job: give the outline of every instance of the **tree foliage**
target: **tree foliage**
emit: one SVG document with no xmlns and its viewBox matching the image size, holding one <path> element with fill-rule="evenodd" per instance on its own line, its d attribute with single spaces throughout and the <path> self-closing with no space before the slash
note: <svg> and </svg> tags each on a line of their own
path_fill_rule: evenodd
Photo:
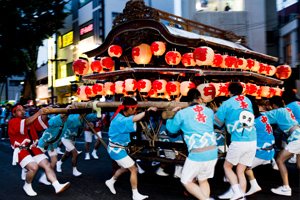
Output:
<svg viewBox="0 0 300 200">
<path fill-rule="evenodd" d="M 34 74 L 37 68 L 37 56 L 39 47 L 43 45 L 43 41 L 59 31 L 59 29 L 63 28 L 63 24 L 65 17 L 69 14 L 64 12 L 64 7 L 67 2 L 66 0 L 0 0 L 0 50 L 1 66 L 0 81 L 4 78 L 8 76 L 22 74 L 25 72 L 27 75 Z M 35 83 L 32 83 L 32 92 L 34 93 L 32 98 L 35 99 Z M 29 77 L 34 81 L 36 82 L 36 77 Z"/>
</svg>

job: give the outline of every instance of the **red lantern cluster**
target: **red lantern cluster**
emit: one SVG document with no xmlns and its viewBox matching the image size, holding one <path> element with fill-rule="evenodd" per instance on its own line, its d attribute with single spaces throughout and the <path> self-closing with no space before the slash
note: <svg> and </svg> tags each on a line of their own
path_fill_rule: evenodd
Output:
<svg viewBox="0 0 300 200">
<path fill-rule="evenodd" d="M 73 66 L 73 70 L 76 75 L 80 75 L 82 76 L 86 74 L 87 74 L 87 73 L 89 70 L 89 63 L 87 59 L 83 58 L 79 58 L 78 60 L 74 61 Z"/>
</svg>

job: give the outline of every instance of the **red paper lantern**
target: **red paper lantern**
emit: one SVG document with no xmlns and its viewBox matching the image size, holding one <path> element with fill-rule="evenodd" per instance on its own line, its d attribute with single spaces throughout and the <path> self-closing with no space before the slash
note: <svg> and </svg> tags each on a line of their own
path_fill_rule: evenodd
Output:
<svg viewBox="0 0 300 200">
<path fill-rule="evenodd" d="M 248 95 L 255 96 L 257 96 L 257 90 L 258 88 L 256 84 L 247 83 L 249 84 L 247 84 L 248 86 Z"/>
<path fill-rule="evenodd" d="M 141 64 L 145 65 L 149 63 L 151 60 L 152 56 L 151 47 L 147 44 L 142 43 L 141 45 L 133 47 L 132 50 L 132 57 L 136 64 L 140 65 Z"/>
<path fill-rule="evenodd" d="M 193 56 L 194 58 L 193 53 L 186 53 L 182 56 L 181 60 L 182 64 L 186 67 L 190 67 L 190 66 L 194 67 L 196 65 L 196 61 L 195 63 Z"/>
<path fill-rule="evenodd" d="M 85 101 L 89 100 L 88 95 L 85 93 L 89 90 L 86 91 L 86 86 L 82 85 L 77 89 L 77 95 L 80 100 Z"/>
<path fill-rule="evenodd" d="M 108 49 L 108 55 L 111 57 L 115 57 L 119 58 L 122 54 L 122 48 L 120 46 L 116 45 L 111 45 Z"/>
<path fill-rule="evenodd" d="M 182 96 L 187 96 L 188 91 L 191 89 L 196 87 L 196 86 L 193 82 L 189 81 L 185 81 L 181 83 L 180 86 L 180 92 Z"/>
<path fill-rule="evenodd" d="M 165 61 L 168 63 L 166 64 L 173 65 L 178 65 L 180 63 L 181 59 L 181 54 L 177 51 L 171 51 L 167 52 L 165 56 Z"/>
<path fill-rule="evenodd" d="M 268 65 L 263 63 L 258 64 L 260 65 L 260 67 L 257 72 L 260 74 L 266 74 L 267 70 L 266 72 Z"/>
<path fill-rule="evenodd" d="M 277 96 L 280 96 L 281 98 L 283 91 L 283 90 L 277 87 L 278 88 L 272 88 L 275 90 L 275 94 L 273 95 Z"/>
<path fill-rule="evenodd" d="M 137 87 L 137 81 L 135 79 L 129 78 L 130 79 L 126 79 L 125 82 L 125 90 L 128 94 L 132 94 L 136 91 Z"/>
<path fill-rule="evenodd" d="M 164 42 L 158 41 L 156 41 L 152 43 L 151 46 L 151 50 L 152 54 L 156 56 L 160 56 L 164 54 L 166 50 L 166 44 L 165 46 Z"/>
<path fill-rule="evenodd" d="M 254 66 L 252 67 L 252 71 L 257 72 L 258 71 L 260 67 L 260 63 L 258 61 L 254 61 Z"/>
<path fill-rule="evenodd" d="M 229 95 L 228 86 L 230 85 L 227 83 L 220 83 L 216 85 L 215 84 L 216 92 L 217 96 L 225 96 Z"/>
<path fill-rule="evenodd" d="M 263 97 L 267 98 L 270 94 L 270 87 L 268 86 L 261 86 L 261 97 Z"/>
<path fill-rule="evenodd" d="M 215 84 L 207 83 L 203 83 L 205 84 L 201 84 L 197 86 L 197 88 L 201 94 L 201 99 L 202 97 L 203 102 L 211 102 L 215 97 L 216 93 L 216 89 L 214 85 Z"/>
<path fill-rule="evenodd" d="M 95 93 L 97 95 L 104 95 L 104 85 L 101 83 L 97 83 L 93 85 L 92 89 L 93 93 Z"/>
<path fill-rule="evenodd" d="M 147 96 L 149 91 L 151 90 L 151 85 L 152 87 L 151 81 L 147 79 L 142 79 L 137 82 L 137 87 L 143 97 L 146 97 Z"/>
<path fill-rule="evenodd" d="M 164 99 L 171 100 L 171 98 L 169 94 L 168 93 L 164 93 L 166 94 L 162 97 Z"/>
<path fill-rule="evenodd" d="M 148 92 L 148 96 L 151 98 L 157 98 L 158 97 L 156 91 L 155 93 L 154 89 L 152 89 Z"/>
<path fill-rule="evenodd" d="M 203 46 L 195 49 L 193 53 L 195 62 L 198 66 L 207 65 L 211 65 L 214 59 L 214 52 L 212 48 L 204 46 Z"/>
<path fill-rule="evenodd" d="M 272 65 L 267 65 L 266 70 L 266 75 L 269 76 L 273 76 L 274 75 L 276 71 L 276 67 Z"/>
<path fill-rule="evenodd" d="M 105 94 L 106 96 L 110 96 L 115 94 L 115 86 L 113 82 L 105 82 L 104 84 L 104 88 Z"/>
<path fill-rule="evenodd" d="M 254 66 L 254 60 L 250 59 L 246 59 L 247 61 L 246 70 L 252 70 L 252 69 Z"/>
<path fill-rule="evenodd" d="M 172 98 L 173 96 L 173 99 L 178 97 L 178 96 L 180 92 L 180 83 L 177 81 L 171 81 L 167 83 L 166 86 L 166 91 Z"/>
<path fill-rule="evenodd" d="M 114 62 L 111 57 L 102 57 L 100 61 L 101 65 L 102 66 L 104 71 L 110 71 L 112 70 L 114 66 Z"/>
<path fill-rule="evenodd" d="M 79 75 L 84 76 L 89 70 L 89 64 L 88 60 L 84 58 L 81 58 L 79 59 L 75 61 L 74 60 L 73 66 L 73 70 L 76 75 Z"/>
<path fill-rule="evenodd" d="M 115 93 L 118 94 L 124 94 L 125 92 L 125 82 L 123 81 L 116 81 L 115 84 Z"/>
<path fill-rule="evenodd" d="M 286 79 L 290 77 L 292 72 L 291 67 L 288 65 L 281 65 L 277 67 L 276 70 L 276 77 L 280 79 Z"/>
<path fill-rule="evenodd" d="M 231 56 L 227 55 L 222 55 L 223 59 L 223 61 L 221 65 L 219 66 L 222 68 L 234 68 L 234 65 L 237 63 L 233 61 L 235 61 Z"/>
<path fill-rule="evenodd" d="M 211 66 L 214 67 L 220 67 L 220 66 L 223 62 L 223 56 L 219 54 L 215 54 L 214 57 L 213 61 Z"/>
<path fill-rule="evenodd" d="M 97 72 L 97 73 L 101 72 L 102 68 L 103 68 L 100 61 L 98 60 L 96 60 L 92 62 L 91 65 L 91 69 L 93 72 Z"/>
<path fill-rule="evenodd" d="M 237 63 L 237 68 L 240 69 L 245 70 L 247 66 L 247 64 L 248 64 L 246 59 L 242 58 L 238 58 Z"/>
<path fill-rule="evenodd" d="M 257 99 L 261 99 L 261 93 L 262 89 L 261 86 L 257 86 L 257 90 L 255 98 Z"/>
<path fill-rule="evenodd" d="M 97 94 L 93 92 L 93 85 L 89 85 L 85 88 L 87 96 L 90 97 L 95 97 Z"/>
<path fill-rule="evenodd" d="M 248 89 L 247 84 L 243 83 L 244 82 L 239 82 L 239 83 L 243 88 L 242 95 L 247 95 L 248 91 Z"/>
<path fill-rule="evenodd" d="M 238 64 L 237 66 L 238 62 L 238 59 L 236 57 L 232 56 L 231 55 L 231 60 L 232 66 L 229 68 L 236 68 L 234 69 L 238 68 Z"/>
<path fill-rule="evenodd" d="M 166 91 L 166 86 L 167 82 L 163 79 L 157 79 L 159 80 L 155 80 L 152 85 L 152 86 L 154 90 L 157 94 L 158 97 L 160 97 L 164 96 L 164 94 Z"/>
<path fill-rule="evenodd" d="M 269 96 L 268 94 L 267 98 L 273 98 L 271 97 L 275 96 L 276 91 L 275 88 L 270 87 L 269 90 Z"/>
</svg>

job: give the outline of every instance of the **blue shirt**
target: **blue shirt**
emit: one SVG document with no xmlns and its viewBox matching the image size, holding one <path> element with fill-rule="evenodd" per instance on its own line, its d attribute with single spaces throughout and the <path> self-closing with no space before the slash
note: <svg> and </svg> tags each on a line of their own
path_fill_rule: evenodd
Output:
<svg viewBox="0 0 300 200">
<path fill-rule="evenodd" d="M 289 135 L 289 129 L 294 126 L 297 125 L 298 125 L 298 123 L 290 108 L 285 107 L 287 108 L 280 108 L 265 112 L 265 115 L 268 117 L 270 124 L 277 124 L 280 129 L 286 134 Z M 290 142 L 295 141 L 300 139 L 300 133 L 299 131 L 295 131 L 289 136 L 287 141 Z"/>
<path fill-rule="evenodd" d="M 126 117 L 120 113 L 118 113 L 112 121 L 110 125 L 109 132 L 108 131 L 109 140 L 110 142 L 126 147 L 131 142 L 130 137 L 130 133 L 136 131 L 136 123 L 133 122 L 133 115 L 128 117 Z M 127 150 L 125 150 L 121 148 L 113 148 L 109 146 L 108 146 L 107 150 L 110 157 L 114 160 L 118 160 L 122 159 L 128 155 L 126 151 Z"/>
<path fill-rule="evenodd" d="M 299 125 L 300 123 L 300 102 L 296 101 L 292 102 L 286 105 L 286 107 L 287 107 L 291 110 L 295 117 Z"/>
<path fill-rule="evenodd" d="M 177 112 L 173 119 L 167 119 L 167 130 L 173 133 L 177 133 L 181 129 L 184 134 L 184 140 L 187 145 L 189 153 L 188 158 L 193 161 L 197 161 L 199 162 L 204 161 L 208 161 L 217 159 L 218 153 L 217 148 L 207 151 L 199 153 L 191 153 L 190 151 L 193 149 L 201 148 L 209 146 L 216 145 L 216 141 L 213 122 L 214 118 L 214 114 L 212 110 L 204 106 L 200 105 L 194 105 Z"/>
<path fill-rule="evenodd" d="M 274 145 L 275 141 L 272 128 L 266 115 L 262 113 L 262 115 L 256 118 L 255 121 L 256 130 L 257 136 L 257 149 L 255 157 L 261 159 L 266 160 L 270 160 L 274 157 L 275 151 L 274 149 L 270 150 L 261 150 L 261 148 L 266 148 L 271 146 Z"/>
<path fill-rule="evenodd" d="M 256 139 L 256 131 L 254 126 L 253 126 L 246 128 L 239 128 L 243 126 L 240 122 L 239 117 L 240 119 L 240 115 L 243 111 L 247 111 L 253 114 L 252 104 L 250 100 L 246 97 L 242 95 L 236 95 L 238 96 L 234 96 L 223 102 L 216 113 L 216 115 L 218 119 L 221 123 L 225 123 L 227 130 L 231 135 L 231 141 L 246 142 L 251 141 L 255 141 Z M 216 125 L 220 126 L 220 124 L 216 121 Z M 254 115 L 252 119 L 254 123 Z"/>
</svg>

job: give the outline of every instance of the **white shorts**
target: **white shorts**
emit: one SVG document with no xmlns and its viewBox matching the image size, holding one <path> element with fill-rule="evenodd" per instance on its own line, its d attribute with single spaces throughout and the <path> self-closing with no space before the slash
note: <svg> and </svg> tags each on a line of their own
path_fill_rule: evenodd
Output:
<svg viewBox="0 0 300 200">
<path fill-rule="evenodd" d="M 187 158 L 186 159 L 183 168 L 181 178 L 181 182 L 184 184 L 188 184 L 186 183 L 191 182 L 196 178 L 201 181 L 206 180 L 209 178 L 211 178 L 214 176 L 215 166 L 217 162 L 217 159 L 210 161 L 201 162 L 193 161 Z"/>
<path fill-rule="evenodd" d="M 27 156 L 19 163 L 22 168 L 23 168 L 28 164 L 31 162 L 34 162 L 38 164 L 42 161 L 42 160 L 47 159 L 49 158 L 44 154 L 40 154 L 38 155 L 37 155 L 33 157 L 30 155 Z"/>
<path fill-rule="evenodd" d="M 271 160 L 267 160 L 261 159 L 254 157 L 251 167 L 248 168 L 252 169 L 258 166 L 263 165 L 270 164 L 271 162 Z"/>
<path fill-rule="evenodd" d="M 87 142 L 91 143 L 92 141 L 92 140 L 93 134 L 94 136 L 94 137 L 97 141 L 98 137 L 97 136 L 90 131 L 84 131 L 85 138 L 85 142 Z M 97 131 L 97 135 L 101 138 L 102 138 L 102 135 L 100 130 L 98 133 Z"/>
<path fill-rule="evenodd" d="M 233 141 L 229 146 L 229 147 L 227 151 L 226 160 L 235 166 L 239 163 L 247 166 L 251 166 L 256 153 L 256 146 L 257 142 L 256 141 L 246 142 L 239 142 Z"/>
<path fill-rule="evenodd" d="M 135 163 L 135 161 L 129 156 L 124 157 L 123 159 L 117 160 L 115 161 L 119 164 L 118 165 L 124 168 L 128 168 L 134 165 Z"/>
<path fill-rule="evenodd" d="M 54 149 L 53 152 L 50 150 L 46 150 L 43 148 L 38 147 L 42 150 L 41 151 L 45 153 L 46 152 L 48 152 L 48 154 L 50 157 L 55 156 L 57 156 L 57 149 Z"/>
<path fill-rule="evenodd" d="M 175 159 L 176 154 L 175 153 L 173 150 L 169 149 L 164 149 L 164 153 L 166 157 L 167 158 L 171 159 Z"/>
<path fill-rule="evenodd" d="M 61 140 L 66 149 L 66 151 L 71 152 L 74 148 L 75 150 L 75 141 L 73 141 L 63 138 L 61 138 Z"/>
<path fill-rule="evenodd" d="M 296 154 L 300 154 L 300 139 L 293 141 L 288 143 L 286 147 L 285 145 L 285 149 L 291 153 Z"/>
</svg>

